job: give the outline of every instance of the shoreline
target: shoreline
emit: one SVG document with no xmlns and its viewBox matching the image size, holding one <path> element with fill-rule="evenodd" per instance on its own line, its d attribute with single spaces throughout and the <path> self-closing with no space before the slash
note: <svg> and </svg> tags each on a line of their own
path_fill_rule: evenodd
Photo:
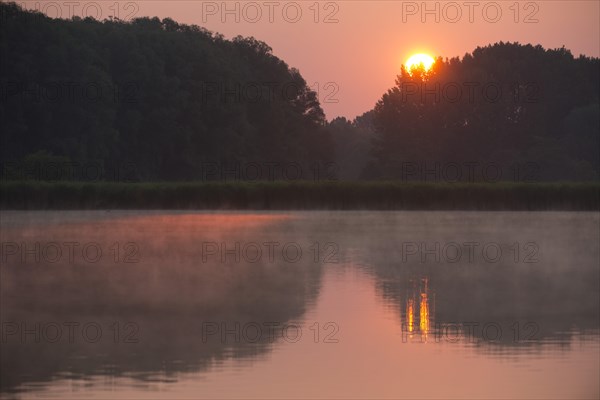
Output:
<svg viewBox="0 0 600 400">
<path fill-rule="evenodd" d="M 0 183 L 0 210 L 91 210 L 95 209 L 218 210 L 439 210 L 508 211 L 594 211 L 600 210 L 600 182 L 580 183 L 408 183 L 381 181 L 348 182 L 338 181 L 310 182 L 306 181 L 244 182 L 149 182 L 144 183 L 5 181 Z"/>
</svg>

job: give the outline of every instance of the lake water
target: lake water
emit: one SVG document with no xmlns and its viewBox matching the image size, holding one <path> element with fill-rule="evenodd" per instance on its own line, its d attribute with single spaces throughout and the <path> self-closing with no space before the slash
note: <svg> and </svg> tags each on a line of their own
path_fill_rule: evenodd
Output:
<svg viewBox="0 0 600 400">
<path fill-rule="evenodd" d="M 2 331 L 0 395 L 4 398 L 364 398 L 598 398 L 600 369 L 599 311 L 600 219 L 599 213 L 517 212 L 228 212 L 114 211 L 0 212 L 1 243 L 0 288 Z"/>
</svg>

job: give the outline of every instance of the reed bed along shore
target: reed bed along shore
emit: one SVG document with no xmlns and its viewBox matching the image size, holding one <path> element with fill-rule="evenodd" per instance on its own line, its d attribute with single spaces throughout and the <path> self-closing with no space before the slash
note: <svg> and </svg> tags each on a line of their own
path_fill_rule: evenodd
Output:
<svg viewBox="0 0 600 400">
<path fill-rule="evenodd" d="M 217 183 L 201 182 L 149 182 L 145 183 L 6 181 L 0 183 L 0 208 L 7 210 L 60 209 L 198 209 L 279 210 L 542 210 L 599 210 L 600 198 L 600 183 L 454 183 L 346 182 L 337 181 L 319 182 L 221 182 Z"/>
</svg>

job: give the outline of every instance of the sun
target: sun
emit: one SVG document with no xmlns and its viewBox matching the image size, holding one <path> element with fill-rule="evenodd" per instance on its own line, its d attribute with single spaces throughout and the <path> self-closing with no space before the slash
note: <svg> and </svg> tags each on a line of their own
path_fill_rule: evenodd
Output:
<svg viewBox="0 0 600 400">
<path fill-rule="evenodd" d="M 406 62 L 405 67 L 409 72 L 413 69 L 418 67 L 418 66 L 422 65 L 427 72 L 435 62 L 434 58 L 427 54 L 419 53 L 420 54 L 415 54 L 410 57 Z"/>
</svg>

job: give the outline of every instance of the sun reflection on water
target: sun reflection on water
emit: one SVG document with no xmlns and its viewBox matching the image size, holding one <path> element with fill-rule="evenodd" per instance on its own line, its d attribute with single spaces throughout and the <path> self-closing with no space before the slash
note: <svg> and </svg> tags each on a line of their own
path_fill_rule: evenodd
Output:
<svg viewBox="0 0 600 400">
<path fill-rule="evenodd" d="M 427 276 L 420 280 L 418 285 L 413 282 L 412 289 L 408 295 L 406 302 L 405 324 L 407 331 L 412 335 L 408 335 L 412 338 L 417 331 L 415 320 L 417 313 L 418 315 L 418 333 L 420 333 L 422 341 L 426 342 L 431 329 L 432 318 L 430 300 L 429 284 Z M 418 304 L 418 310 L 416 310 L 416 305 Z M 417 297 L 419 300 L 417 304 Z"/>
</svg>

